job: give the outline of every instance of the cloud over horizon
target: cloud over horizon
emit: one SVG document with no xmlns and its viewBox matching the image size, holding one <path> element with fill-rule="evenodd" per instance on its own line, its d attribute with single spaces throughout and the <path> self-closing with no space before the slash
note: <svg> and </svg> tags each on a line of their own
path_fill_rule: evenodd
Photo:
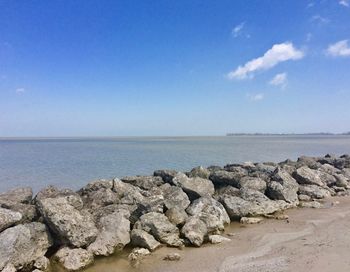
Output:
<svg viewBox="0 0 350 272">
<path fill-rule="evenodd" d="M 255 72 L 272 68 L 278 64 L 290 60 L 298 60 L 304 57 L 304 53 L 300 50 L 296 49 L 291 42 L 287 42 L 279 44 L 274 44 L 271 49 L 265 52 L 263 56 L 257 58 L 247 62 L 243 66 L 241 65 L 234 70 L 228 73 L 227 77 L 232 80 L 235 79 L 240 80 L 253 77 Z"/>
<path fill-rule="evenodd" d="M 328 47 L 326 51 L 327 54 L 334 57 L 346 57 L 350 56 L 350 48 L 348 44 L 348 40 L 342 40 L 328 46 Z"/>
</svg>

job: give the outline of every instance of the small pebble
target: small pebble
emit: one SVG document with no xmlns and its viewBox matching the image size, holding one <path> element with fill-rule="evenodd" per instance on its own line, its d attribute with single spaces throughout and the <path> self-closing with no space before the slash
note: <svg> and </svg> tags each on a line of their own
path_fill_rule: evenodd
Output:
<svg viewBox="0 0 350 272">
<path fill-rule="evenodd" d="M 181 255 L 177 253 L 169 253 L 171 254 L 167 254 L 163 259 L 163 260 L 170 261 L 179 261 L 181 259 Z"/>
</svg>

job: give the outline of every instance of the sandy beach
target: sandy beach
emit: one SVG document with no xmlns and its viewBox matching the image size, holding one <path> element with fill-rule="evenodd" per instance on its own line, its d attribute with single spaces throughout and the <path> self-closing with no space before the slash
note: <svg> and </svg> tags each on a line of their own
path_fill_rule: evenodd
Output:
<svg viewBox="0 0 350 272">
<path fill-rule="evenodd" d="M 346 197 L 336 197 L 325 202 L 323 209 L 295 209 L 286 211 L 289 221 L 268 219 L 257 225 L 242 226 L 237 223 L 232 223 L 230 227 L 225 230 L 225 236 L 229 237 L 232 241 L 217 245 L 207 244 L 200 248 L 186 248 L 182 250 L 164 247 L 144 259 L 139 267 L 135 269 L 130 267 L 127 260 L 127 254 L 97 260 L 93 266 L 85 270 L 89 272 L 126 271 L 180 272 L 206 272 L 217 271 L 221 272 L 236 271 L 244 272 L 267 271 L 281 272 L 290 271 L 307 271 L 311 272 L 344 271 L 350 271 L 350 262 L 348 258 L 348 252 L 350 245 L 350 212 L 349 207 L 350 199 Z M 165 255 L 177 251 L 182 257 L 180 261 L 172 262 L 162 260 Z M 234 233 L 234 236 L 228 236 L 229 233 Z"/>
</svg>

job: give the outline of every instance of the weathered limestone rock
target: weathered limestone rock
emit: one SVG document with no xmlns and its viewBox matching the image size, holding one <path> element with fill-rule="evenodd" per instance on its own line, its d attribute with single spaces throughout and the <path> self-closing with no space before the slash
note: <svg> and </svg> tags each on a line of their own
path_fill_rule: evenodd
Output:
<svg viewBox="0 0 350 272">
<path fill-rule="evenodd" d="M 203 244 L 206 235 L 207 235 L 208 231 L 206 225 L 200 218 L 194 216 L 190 216 L 186 221 L 185 225 L 182 227 L 181 232 L 182 235 L 189 240 L 192 245 L 199 247 Z"/>
<path fill-rule="evenodd" d="M 208 239 L 210 242 L 210 243 L 214 244 L 218 244 L 224 242 L 228 242 L 232 240 L 230 239 L 220 235 L 209 235 Z"/>
<path fill-rule="evenodd" d="M 145 190 L 149 190 L 155 187 L 162 185 L 164 182 L 161 176 L 132 176 L 130 177 L 125 177 L 121 178 L 122 181 L 129 184 L 133 185 Z"/>
<path fill-rule="evenodd" d="M 336 181 L 335 185 L 339 187 L 348 188 L 349 188 L 349 181 L 344 175 L 340 174 L 334 174 L 334 178 L 335 176 Z"/>
<path fill-rule="evenodd" d="M 326 186 L 326 183 L 322 180 L 320 176 L 321 172 L 317 170 L 310 169 L 310 168 L 306 166 L 303 166 L 299 168 L 293 173 L 293 176 L 297 181 L 300 184 L 304 184 L 321 186 L 322 187 Z"/>
<path fill-rule="evenodd" d="M 220 199 L 220 196 L 224 195 L 239 196 L 240 196 L 240 190 L 238 188 L 228 185 L 226 186 L 224 186 L 217 189 L 216 190 L 214 197 L 216 200 Z"/>
<path fill-rule="evenodd" d="M 21 221 L 22 217 L 21 213 L 15 212 L 8 209 L 0 208 L 0 232 L 1 232 L 6 229 Z"/>
<path fill-rule="evenodd" d="M 91 191 L 82 196 L 84 200 L 85 206 L 93 210 L 99 209 L 102 207 L 110 205 L 119 203 L 119 199 L 117 193 L 113 192 L 111 189 L 107 188 L 102 188 L 95 191 Z"/>
<path fill-rule="evenodd" d="M 168 245 L 177 247 L 182 246 L 183 243 L 179 237 L 179 231 L 176 226 L 171 223 L 167 217 L 163 214 L 158 213 L 154 212 L 150 212 L 141 216 L 139 220 L 135 223 L 134 228 L 137 229 L 141 229 L 151 234 L 159 241 Z"/>
<path fill-rule="evenodd" d="M 313 199 L 318 199 L 327 198 L 331 196 L 331 195 L 330 191 L 321 187 L 314 185 L 300 185 L 299 188 L 299 194 L 306 195 L 312 198 Z"/>
<path fill-rule="evenodd" d="M 180 209 L 185 209 L 189 206 L 190 202 L 190 201 L 187 195 L 181 188 L 176 186 L 172 186 L 168 184 L 165 184 L 160 187 L 163 192 L 164 198 L 164 204 L 167 209 L 177 208 Z"/>
<path fill-rule="evenodd" d="M 205 223 L 207 228 L 207 232 L 212 233 L 216 233 L 224 230 L 224 226 L 230 223 L 230 218 L 222 204 L 208 196 L 206 197 L 202 197 L 193 201 L 191 205 L 186 210 L 188 214 L 194 216 L 198 217 Z"/>
<path fill-rule="evenodd" d="M 192 169 L 188 174 L 189 177 L 199 177 L 205 179 L 209 179 L 210 173 L 211 172 L 207 169 L 201 166 L 199 166 L 197 167 Z"/>
<path fill-rule="evenodd" d="M 178 172 L 174 170 L 158 170 L 154 171 L 154 176 L 158 176 L 162 178 L 164 182 L 168 183 L 172 183 L 172 181 L 175 176 Z"/>
<path fill-rule="evenodd" d="M 181 255 L 177 253 L 170 253 L 166 255 L 163 259 L 163 260 L 170 261 L 179 261 L 181 259 Z"/>
<path fill-rule="evenodd" d="M 4 268 L 8 264 L 12 264 L 17 269 L 27 268 L 30 269 L 35 260 L 45 255 L 48 248 L 53 244 L 49 233 L 45 225 L 37 222 L 27 223 L 29 224 L 18 225 L 7 229 L 0 233 L 0 270 Z"/>
<path fill-rule="evenodd" d="M 33 194 L 32 189 L 29 187 L 22 187 L 20 188 L 16 188 L 0 194 L 0 203 L 8 203 L 10 202 L 15 203 L 19 203 L 28 204 L 31 202 Z"/>
<path fill-rule="evenodd" d="M 4 268 L 4 269 L 0 271 L 5 272 L 16 272 L 17 270 L 14 265 L 13 265 L 10 263 L 8 263 Z"/>
<path fill-rule="evenodd" d="M 261 222 L 262 221 L 264 220 L 262 218 L 250 217 L 243 217 L 240 219 L 240 223 L 243 224 L 256 224 Z"/>
<path fill-rule="evenodd" d="M 172 208 L 168 210 L 167 210 L 165 214 L 168 218 L 170 222 L 177 226 L 182 226 L 185 222 L 188 217 L 186 211 L 180 208 Z"/>
<path fill-rule="evenodd" d="M 111 214 L 101 217 L 98 223 L 99 232 L 95 241 L 88 246 L 88 250 L 92 252 L 95 255 L 100 255 L 107 256 L 113 254 L 115 250 L 120 250 L 124 248 L 130 241 L 130 222 L 128 219 L 130 215 L 128 211 L 120 209 L 122 210 L 117 210 Z"/>
<path fill-rule="evenodd" d="M 39 258 L 35 260 L 34 267 L 42 271 L 47 271 L 49 267 L 50 263 L 50 261 L 47 257 L 43 256 L 39 257 Z"/>
<path fill-rule="evenodd" d="M 319 158 L 310 157 L 306 156 L 302 156 L 298 158 L 297 162 L 297 166 L 306 166 L 311 169 L 315 169 L 315 170 L 321 167 L 321 163 L 320 163 L 316 160 Z"/>
<path fill-rule="evenodd" d="M 134 248 L 130 254 L 128 256 L 129 261 L 132 267 L 137 267 L 142 259 L 146 256 L 151 254 L 149 250 L 145 248 Z"/>
<path fill-rule="evenodd" d="M 122 182 L 121 180 L 117 178 L 113 180 L 113 191 L 118 194 L 117 195 L 120 200 L 119 204 L 128 204 L 130 205 L 138 203 L 142 203 L 144 199 L 144 197 L 141 192 L 142 192 L 140 188 L 127 183 Z"/>
<path fill-rule="evenodd" d="M 310 196 L 302 194 L 298 195 L 299 202 L 300 201 L 305 201 L 303 202 L 311 201 L 312 200 Z"/>
<path fill-rule="evenodd" d="M 239 188 L 239 182 L 241 178 L 246 176 L 239 172 L 238 173 L 234 172 L 231 172 L 223 170 L 219 170 L 217 171 L 212 172 L 209 178 L 215 185 L 220 186 L 226 185 L 230 185 L 234 187 Z"/>
<path fill-rule="evenodd" d="M 110 180 L 100 179 L 88 183 L 88 184 L 79 190 L 78 193 L 82 195 L 88 194 L 92 192 L 98 191 L 102 189 L 108 189 L 112 190 L 113 188 L 113 180 Z"/>
<path fill-rule="evenodd" d="M 266 189 L 266 183 L 263 179 L 255 177 L 251 177 L 247 176 L 240 179 L 239 183 L 239 187 L 242 188 L 250 189 L 259 191 L 264 193 Z"/>
<path fill-rule="evenodd" d="M 61 238 L 63 243 L 68 243 L 76 247 L 82 247 L 87 246 L 94 241 L 98 233 L 98 231 L 93 221 L 91 214 L 85 211 L 80 211 L 70 204 L 66 197 L 59 197 L 55 198 L 46 198 L 38 200 L 37 203 L 38 208 L 46 223 L 52 231 Z"/>
<path fill-rule="evenodd" d="M 80 248 L 74 248 L 64 247 L 60 249 L 59 249 L 54 256 L 54 260 L 55 258 L 63 267 L 69 271 L 75 271 L 80 270 L 84 268 L 93 263 L 94 259 L 93 254 L 90 252 L 84 249 Z"/>
<path fill-rule="evenodd" d="M 150 234 L 143 230 L 139 229 L 133 229 L 131 232 L 131 244 L 134 246 L 139 247 L 146 248 L 151 251 L 153 251 L 161 246 L 161 244 Z"/>
<path fill-rule="evenodd" d="M 195 199 L 200 197 L 202 196 L 213 195 L 215 191 L 213 183 L 209 180 L 197 177 L 193 178 L 188 178 L 185 174 L 181 173 L 179 173 L 174 177 L 172 182 L 177 186 L 182 188 L 188 195 L 191 199 Z"/>
<path fill-rule="evenodd" d="M 313 208 L 317 209 L 322 207 L 322 204 L 316 201 L 306 202 L 301 201 L 299 204 L 300 207 L 307 208 Z"/>
</svg>

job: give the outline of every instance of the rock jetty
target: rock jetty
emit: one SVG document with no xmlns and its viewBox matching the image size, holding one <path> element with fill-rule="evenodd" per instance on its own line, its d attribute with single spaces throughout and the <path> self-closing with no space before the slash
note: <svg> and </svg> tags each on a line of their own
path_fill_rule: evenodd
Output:
<svg viewBox="0 0 350 272">
<path fill-rule="evenodd" d="M 320 200 L 334 196 L 348 195 L 350 191 L 350 155 L 339 156 L 327 155 L 323 157 L 301 157 L 296 161 L 287 160 L 279 163 L 257 163 L 229 164 L 225 166 L 196 167 L 189 172 L 183 173 L 172 170 L 156 170 L 152 176 L 136 176 L 94 181 L 77 191 L 49 186 L 41 190 L 34 197 L 31 188 L 19 188 L 0 194 L 0 271 L 6 272 L 23 271 L 49 271 L 53 264 L 62 266 L 68 271 L 80 270 L 92 264 L 97 256 L 108 256 L 127 247 L 134 248 L 129 258 L 135 265 L 142 258 L 161 246 L 178 247 L 190 246 L 199 247 L 205 242 L 218 243 L 230 240 L 220 235 L 231 221 L 239 221 L 243 224 L 258 223 L 263 218 L 289 218 L 281 214 L 284 210 L 298 206 L 316 208 L 322 206 Z M 176 261 L 180 257 L 176 255 L 164 259 Z"/>
</svg>

